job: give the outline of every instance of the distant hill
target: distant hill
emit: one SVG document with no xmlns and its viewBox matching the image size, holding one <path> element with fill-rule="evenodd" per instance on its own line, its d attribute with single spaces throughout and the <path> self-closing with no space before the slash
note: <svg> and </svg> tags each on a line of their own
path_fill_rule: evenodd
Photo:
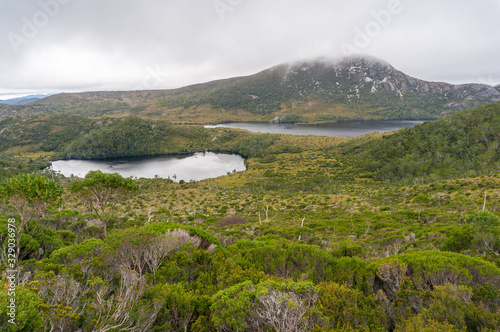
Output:
<svg viewBox="0 0 500 332">
<path fill-rule="evenodd" d="M 349 119 L 434 119 L 446 114 L 492 102 L 500 101 L 500 86 L 493 87 L 482 84 L 470 84 L 454 85 L 446 83 L 428 82 L 411 77 L 397 70 L 386 62 L 375 58 L 358 56 L 335 60 L 325 58 L 279 65 L 250 76 L 232 78 L 170 90 L 111 92 L 91 92 L 55 95 L 29 105 L 0 110 L 0 115 L 19 114 L 79 114 L 95 116 L 110 115 L 117 116 L 136 115 L 155 118 L 165 118 L 173 122 L 196 123 L 209 123 L 227 121 L 269 121 L 318 123 Z"/>
<path fill-rule="evenodd" d="M 0 100 L 0 104 L 5 105 L 23 105 L 38 101 L 49 96 L 49 94 L 38 94 L 34 95 L 29 95 L 21 97 L 13 98 L 4 100 Z"/>
<path fill-rule="evenodd" d="M 415 179 L 429 177 L 445 178 L 486 174 L 500 170 L 500 102 L 490 104 L 448 115 L 438 120 L 424 123 L 412 128 L 407 128 L 390 135 L 384 135 L 383 139 L 377 139 L 361 145 L 353 141 L 342 148 L 343 154 L 355 158 L 362 169 L 359 173 L 365 171 L 372 177 L 379 180 Z"/>
</svg>

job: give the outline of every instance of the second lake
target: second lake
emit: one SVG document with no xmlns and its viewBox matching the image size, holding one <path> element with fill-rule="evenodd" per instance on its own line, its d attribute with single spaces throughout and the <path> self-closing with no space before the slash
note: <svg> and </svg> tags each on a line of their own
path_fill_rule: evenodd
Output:
<svg viewBox="0 0 500 332">
<path fill-rule="evenodd" d="M 281 123 L 255 123 L 251 122 L 241 123 L 231 123 L 212 125 L 206 125 L 205 128 L 233 128 L 244 129 L 252 132 L 267 133 L 301 135 L 315 135 L 324 136 L 347 137 L 354 137 L 364 135 L 370 133 L 377 132 L 381 133 L 395 131 L 402 128 L 417 126 L 425 121 L 401 120 L 374 120 L 370 121 L 360 120 L 361 121 L 353 120 L 351 121 L 343 121 L 331 124 L 313 125 L 301 125 Z"/>
</svg>

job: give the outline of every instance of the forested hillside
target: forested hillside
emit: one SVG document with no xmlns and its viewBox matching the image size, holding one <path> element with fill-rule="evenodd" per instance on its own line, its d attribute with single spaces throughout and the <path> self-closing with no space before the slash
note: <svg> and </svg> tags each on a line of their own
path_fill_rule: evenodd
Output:
<svg viewBox="0 0 500 332">
<path fill-rule="evenodd" d="M 484 174 L 500 170 L 500 103 L 494 103 L 447 116 L 442 119 L 425 123 L 414 128 L 402 130 L 392 135 L 383 136 L 382 140 L 373 141 L 361 147 L 350 143 L 343 151 L 347 154 L 358 154 L 364 161 L 359 163 L 362 169 L 372 173 L 373 177 L 377 179 L 412 179 L 433 176 L 440 178 L 450 178 L 463 175 Z"/>
<path fill-rule="evenodd" d="M 77 116 L 5 117 L 0 120 L 1 196 L 0 243 L 6 248 L 11 237 L 18 244 L 12 256 L 1 255 L 0 307 L 5 308 L 11 302 L 9 269 L 19 268 L 15 290 L 16 325 L 9 324 L 9 311 L 0 310 L 0 327 L 6 331 L 309 331 L 321 332 L 410 331 L 500 331 L 500 176 L 498 171 L 500 102 L 465 111 L 395 133 L 366 135 L 356 138 L 254 134 L 238 130 L 177 125 L 163 120 Z M 127 179 L 92 171 L 84 178 L 68 178 L 40 168 L 58 158 L 95 158 L 203 151 L 232 151 L 246 156 L 247 171 L 198 182 L 176 183 L 168 179 Z"/>
</svg>

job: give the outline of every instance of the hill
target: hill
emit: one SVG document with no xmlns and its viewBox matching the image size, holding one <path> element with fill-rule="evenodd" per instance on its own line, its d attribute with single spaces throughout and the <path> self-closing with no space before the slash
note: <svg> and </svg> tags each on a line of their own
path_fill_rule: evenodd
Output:
<svg viewBox="0 0 500 332">
<path fill-rule="evenodd" d="M 350 143 L 346 144 L 343 151 L 345 155 L 354 154 L 359 160 L 358 165 L 365 171 L 378 180 L 384 179 L 388 180 L 412 179 L 432 176 L 441 178 L 486 173 L 500 170 L 500 102 L 490 104 L 448 115 L 438 120 L 424 123 L 415 127 L 401 130 L 393 134 L 383 136 L 382 140 L 376 140 L 362 145 Z"/>
<path fill-rule="evenodd" d="M 138 91 L 113 91 L 91 92 L 55 95 L 29 105 L 0 109 L 0 115 L 14 115 L 80 114 L 90 116 L 126 116 L 133 115 L 152 118 L 164 118 L 177 123 L 197 123 L 201 124 L 232 121 L 270 121 L 314 123 L 331 122 L 346 119 L 432 119 L 464 109 L 500 100 L 500 88 L 479 84 L 454 85 L 446 83 L 428 82 L 408 76 L 382 60 L 368 57 L 351 57 L 336 60 L 326 58 L 279 65 L 250 76 L 232 78 L 170 90 Z"/>
<path fill-rule="evenodd" d="M 0 105 L 21 105 L 28 104 L 33 102 L 38 101 L 50 95 L 46 94 L 37 94 L 35 95 L 29 95 L 21 97 L 13 98 L 4 100 L 0 100 Z"/>
</svg>

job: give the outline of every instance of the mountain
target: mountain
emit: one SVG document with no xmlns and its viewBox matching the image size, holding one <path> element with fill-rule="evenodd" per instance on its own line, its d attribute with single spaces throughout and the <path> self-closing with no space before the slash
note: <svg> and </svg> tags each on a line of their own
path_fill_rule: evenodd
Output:
<svg viewBox="0 0 500 332">
<path fill-rule="evenodd" d="M 0 111 L 0 115 L 14 112 L 18 114 L 53 114 L 66 113 L 96 116 L 107 115 L 119 116 L 134 115 L 157 118 L 166 118 L 174 122 L 201 123 L 228 121 L 269 121 L 318 123 L 349 119 L 430 119 L 479 105 L 500 101 L 500 87 L 480 84 L 468 84 L 456 85 L 438 82 L 429 82 L 408 76 L 384 61 L 370 57 L 355 56 L 337 60 L 325 58 L 279 65 L 250 76 L 232 78 L 170 90 L 113 92 L 107 91 L 55 95 L 27 106 Z"/>
<path fill-rule="evenodd" d="M 29 95 L 21 97 L 13 98 L 4 100 L 0 100 L 0 104 L 5 105 L 22 105 L 31 103 L 47 97 L 51 95 L 49 94 L 37 94 L 35 95 Z"/>
</svg>

